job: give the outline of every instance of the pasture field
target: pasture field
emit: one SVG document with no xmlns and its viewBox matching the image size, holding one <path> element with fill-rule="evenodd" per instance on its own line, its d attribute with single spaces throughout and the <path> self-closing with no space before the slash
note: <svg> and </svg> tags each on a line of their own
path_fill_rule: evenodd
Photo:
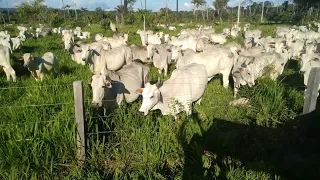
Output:
<svg viewBox="0 0 320 180">
<path fill-rule="evenodd" d="M 317 176 L 319 169 L 312 165 L 317 165 L 317 153 L 302 149 L 313 143 L 299 136 L 297 116 L 302 111 L 304 90 L 303 85 L 303 76 L 298 73 L 299 62 L 290 60 L 283 74 L 276 82 L 266 78 L 260 79 L 254 87 L 242 87 L 239 92 L 239 97 L 246 97 L 250 99 L 250 105 L 237 107 L 229 106 L 229 102 L 233 100 L 233 88 L 224 89 L 218 77 L 209 82 L 200 105 L 194 105 L 192 117 L 187 118 L 183 112 L 175 122 L 173 116 L 162 116 L 159 111 L 154 111 L 146 116 L 137 113 L 142 100 L 130 104 L 126 104 L 112 111 L 105 117 L 100 109 L 91 108 L 91 91 L 86 85 L 92 74 L 88 67 L 79 65 L 72 61 L 69 53 L 64 51 L 61 45 L 61 36 L 56 34 L 39 40 L 27 39 L 20 50 L 14 52 L 10 57 L 17 76 L 17 83 L 7 82 L 3 71 L 0 72 L 0 179 L 7 179 L 232 179 L 236 180 L 249 179 L 292 179 Z M 83 168 L 78 168 L 75 158 L 76 152 L 76 130 L 73 99 L 73 90 L 72 83 L 76 80 L 84 80 L 85 112 L 87 127 L 87 159 Z M 18 58 L 26 52 L 30 52 L 35 56 L 40 56 L 49 51 L 57 55 L 60 67 L 58 71 L 45 76 L 44 82 L 36 82 Z M 135 33 L 138 27 L 123 26 L 118 29 L 123 32 L 129 32 L 129 43 L 141 44 L 139 36 Z M 99 25 L 82 28 L 95 34 L 99 32 L 111 37 L 112 32 L 101 29 Z M 276 25 L 261 25 L 251 27 L 261 29 L 266 36 L 271 34 Z M 157 81 L 157 70 L 149 64 L 151 68 L 151 82 Z M 228 40 L 243 44 L 241 37 Z M 214 26 L 220 33 L 225 26 Z M 176 35 L 180 29 L 176 31 L 169 31 L 170 35 Z M 174 65 L 170 65 L 170 74 L 174 69 Z M 170 76 L 161 78 L 165 81 Z M 84 42 L 93 41 L 93 38 Z M 17 35 L 16 30 L 12 35 Z M 187 27 L 195 27 L 191 24 Z"/>
</svg>

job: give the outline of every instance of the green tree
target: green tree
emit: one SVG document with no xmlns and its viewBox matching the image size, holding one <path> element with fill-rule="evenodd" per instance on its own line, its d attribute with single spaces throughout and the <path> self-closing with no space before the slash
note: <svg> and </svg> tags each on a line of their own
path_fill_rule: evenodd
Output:
<svg viewBox="0 0 320 180">
<path fill-rule="evenodd" d="M 222 24 L 222 13 L 225 9 L 227 6 L 227 2 L 228 4 L 229 0 L 215 0 L 213 3 L 213 5 L 217 11 L 220 18 L 220 24 Z"/>
<path fill-rule="evenodd" d="M 197 11 L 198 7 L 203 5 L 207 3 L 206 2 L 205 0 L 193 0 L 190 2 L 194 4 L 194 15 L 196 18 L 197 20 Z"/>
</svg>

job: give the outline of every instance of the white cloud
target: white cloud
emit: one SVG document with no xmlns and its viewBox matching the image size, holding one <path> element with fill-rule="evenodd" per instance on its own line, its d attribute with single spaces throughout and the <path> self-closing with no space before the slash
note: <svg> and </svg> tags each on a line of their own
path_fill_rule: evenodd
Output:
<svg viewBox="0 0 320 180">
<path fill-rule="evenodd" d="M 190 9 L 194 7 L 194 4 L 193 3 L 189 3 L 185 2 L 184 5 L 185 7 Z"/>
</svg>

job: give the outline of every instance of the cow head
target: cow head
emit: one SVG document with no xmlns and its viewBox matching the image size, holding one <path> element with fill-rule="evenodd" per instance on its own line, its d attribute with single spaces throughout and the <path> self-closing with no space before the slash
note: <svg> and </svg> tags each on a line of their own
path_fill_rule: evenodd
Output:
<svg viewBox="0 0 320 180">
<path fill-rule="evenodd" d="M 155 46 L 151 44 L 150 43 L 147 47 L 147 59 L 149 60 L 153 59 L 153 57 L 155 53 L 159 53 L 158 52 Z"/>
<path fill-rule="evenodd" d="M 173 46 L 171 50 L 172 54 L 171 59 L 171 61 L 176 62 L 178 61 L 180 55 L 182 50 L 181 49 L 182 45 L 180 46 Z"/>
<path fill-rule="evenodd" d="M 301 57 L 300 67 L 300 71 L 301 73 L 305 73 L 306 71 L 310 71 L 312 67 L 311 66 L 312 60 L 314 60 L 316 56 L 312 54 L 302 54 Z"/>
<path fill-rule="evenodd" d="M 253 65 L 255 59 L 253 58 L 255 57 L 247 59 L 244 63 L 242 63 L 240 68 L 238 68 L 238 70 L 240 73 L 242 80 L 251 87 L 251 86 L 255 85 L 255 79 L 254 75 L 256 70 Z"/>
<path fill-rule="evenodd" d="M 160 101 L 161 101 L 161 93 L 159 89 L 160 85 L 160 83 L 159 83 L 152 85 L 150 83 L 146 83 L 145 86 L 145 88 L 140 88 L 135 91 L 140 94 L 141 94 L 143 98 L 141 108 L 140 106 L 139 112 L 144 113 L 142 114 L 147 115 L 150 110 L 154 110 L 154 106 Z"/>
<path fill-rule="evenodd" d="M 101 107 L 102 105 L 103 100 L 105 96 L 105 92 L 106 88 L 112 88 L 111 81 L 111 80 L 109 76 L 101 75 L 93 75 L 90 81 L 89 82 L 89 87 L 93 88 L 92 89 L 93 97 L 92 102 L 92 106 L 95 107 Z"/>
<path fill-rule="evenodd" d="M 25 53 L 24 55 L 19 58 L 19 60 L 23 60 L 24 62 L 24 67 L 27 67 L 30 61 L 31 59 L 31 61 L 34 60 L 34 56 L 29 53 Z"/>
<path fill-rule="evenodd" d="M 86 44 L 88 45 L 82 45 L 81 48 L 81 57 L 82 61 L 84 61 L 88 60 L 91 54 L 91 53 L 93 50 L 90 45 Z"/>
</svg>

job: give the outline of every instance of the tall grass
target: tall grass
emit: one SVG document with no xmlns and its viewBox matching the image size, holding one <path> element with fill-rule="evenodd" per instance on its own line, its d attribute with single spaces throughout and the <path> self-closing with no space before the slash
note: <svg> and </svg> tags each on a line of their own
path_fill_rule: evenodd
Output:
<svg viewBox="0 0 320 180">
<path fill-rule="evenodd" d="M 223 88 L 218 77 L 214 79 L 207 86 L 201 105 L 194 105 L 194 115 L 188 119 L 184 113 L 180 115 L 176 122 L 172 116 L 162 116 L 159 111 L 153 111 L 147 117 L 137 113 L 142 100 L 130 104 L 126 104 L 110 112 L 107 117 L 102 116 L 101 109 L 93 109 L 90 105 L 92 92 L 85 85 L 85 111 L 87 127 L 87 158 L 84 168 L 80 169 L 76 167 L 75 155 L 76 149 L 76 131 L 74 113 L 72 82 L 76 80 L 86 81 L 92 76 L 88 67 L 79 65 L 72 61 L 69 54 L 65 52 L 60 44 L 61 38 L 58 34 L 37 40 L 33 39 L 26 40 L 22 49 L 16 52 L 10 57 L 18 77 L 18 83 L 6 82 L 4 73 L 0 71 L 0 88 L 7 87 L 11 89 L 0 89 L 0 112 L 1 116 L 0 129 L 0 178 L 5 179 L 156 179 L 272 179 L 277 176 L 265 159 L 260 157 L 259 153 L 268 154 L 263 148 L 265 144 L 261 142 L 253 144 L 242 131 L 251 132 L 247 127 L 252 124 L 257 124 L 262 127 L 278 127 L 294 118 L 302 106 L 303 90 L 290 89 L 281 82 L 274 82 L 268 79 L 260 79 L 254 88 L 242 87 L 239 94 L 250 99 L 250 106 L 234 107 L 228 105 L 233 98 L 232 90 Z M 59 58 L 60 68 L 57 72 L 46 75 L 43 82 L 36 82 L 18 59 L 24 52 L 30 52 L 36 56 L 41 56 L 48 51 L 55 53 Z M 140 38 L 135 32 L 139 27 L 130 27 L 124 26 L 119 29 L 130 34 L 129 43 L 140 44 Z M 110 31 L 101 29 L 100 25 L 93 25 L 83 29 L 88 30 L 93 34 L 100 33 L 111 35 Z M 151 80 L 157 80 L 157 70 L 151 66 Z M 238 156 L 239 151 L 243 152 L 247 151 L 252 153 Z M 266 34 L 274 27 L 265 26 Z M 53 104 L 43 106 L 29 107 L 29 105 L 40 105 L 42 104 Z M 170 35 L 176 35 L 178 31 L 169 31 Z M 215 143 L 214 149 L 210 148 L 212 139 Z M 262 171 L 256 171 L 254 167 L 261 167 Z M 170 66 L 170 74 L 173 70 L 175 66 Z M 236 141 L 239 137 L 243 138 L 241 142 Z M 236 42 L 241 42 L 241 38 L 236 38 Z M 11 88 L 19 86 L 28 88 Z M 245 159 L 255 159 L 250 162 Z M 217 27 L 218 31 L 224 28 Z"/>
</svg>

